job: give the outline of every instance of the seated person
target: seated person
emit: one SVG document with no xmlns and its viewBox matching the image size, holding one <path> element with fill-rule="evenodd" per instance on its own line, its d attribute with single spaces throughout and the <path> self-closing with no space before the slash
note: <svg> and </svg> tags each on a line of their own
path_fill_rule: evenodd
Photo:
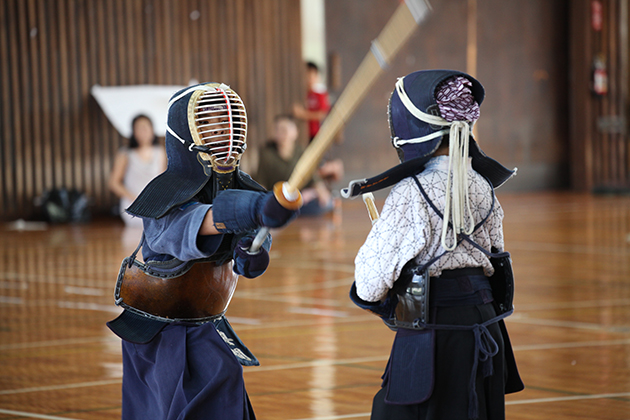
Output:
<svg viewBox="0 0 630 420">
<path fill-rule="evenodd" d="M 276 182 L 288 180 L 296 164 L 305 149 L 297 142 L 298 134 L 297 125 L 291 116 L 281 115 L 274 118 L 274 138 L 268 141 L 260 151 L 258 170 L 255 179 L 267 189 L 271 189 Z M 331 193 L 320 175 L 316 173 L 313 178 L 301 191 L 304 204 L 300 211 L 300 215 L 320 215 L 333 210 L 333 201 Z"/>
<path fill-rule="evenodd" d="M 120 199 L 119 213 L 126 226 L 142 228 L 142 219 L 128 214 L 124 211 L 136 199 L 138 195 L 150 181 L 165 170 L 167 166 L 167 158 L 164 147 L 159 144 L 159 138 L 155 135 L 152 121 L 147 115 L 139 114 L 132 121 L 132 133 L 127 147 L 121 148 L 118 152 L 108 182 L 109 189 Z"/>
</svg>

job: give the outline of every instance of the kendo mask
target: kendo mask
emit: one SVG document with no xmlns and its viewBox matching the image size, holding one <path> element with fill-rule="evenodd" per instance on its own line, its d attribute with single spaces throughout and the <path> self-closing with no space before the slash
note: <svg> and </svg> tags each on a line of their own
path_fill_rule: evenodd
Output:
<svg viewBox="0 0 630 420">
<path fill-rule="evenodd" d="M 165 142 L 168 161 L 167 170 L 151 181 L 127 210 L 131 215 L 159 218 L 172 208 L 186 202 L 199 193 L 211 178 L 213 183 L 211 191 L 215 194 L 222 189 L 232 188 L 235 178 L 240 176 L 238 168 L 241 157 L 246 148 L 247 116 L 244 104 L 238 94 L 225 84 L 213 83 L 205 83 L 184 88 L 173 95 L 168 105 L 167 130 Z"/>
<path fill-rule="evenodd" d="M 472 126 L 479 117 L 479 105 L 483 100 L 484 92 L 480 84 L 470 76 L 455 72 L 442 71 L 415 72 L 398 80 L 389 102 L 388 111 L 392 143 L 397 150 L 401 161 L 431 156 L 439 147 L 445 135 L 449 135 L 449 148 L 444 215 L 441 243 L 444 249 L 453 250 L 457 244 L 457 237 L 460 233 L 471 234 L 475 224 L 471 211 L 468 190 L 469 144 Z M 447 244 L 447 221 L 451 223 L 453 240 Z M 472 87 L 478 94 L 473 96 Z"/>
<path fill-rule="evenodd" d="M 484 87 L 474 78 L 464 73 L 450 70 L 429 70 L 415 72 L 397 80 L 388 105 L 388 116 L 392 142 L 402 163 L 381 174 L 368 179 L 351 181 L 348 187 L 341 191 L 342 196 L 349 198 L 388 187 L 405 178 L 421 172 L 437 150 L 446 136 L 449 140 L 449 182 L 447 182 L 447 196 L 452 197 L 447 200 L 447 207 L 444 212 L 445 219 L 450 220 L 452 212 L 454 234 L 471 232 L 470 217 L 466 217 L 470 212 L 467 190 L 467 175 L 468 161 L 471 157 L 473 169 L 488 179 L 494 187 L 500 186 L 515 173 L 483 153 L 471 135 L 472 127 L 479 115 L 479 106 L 484 98 Z M 445 243 L 446 232 L 442 234 L 444 249 L 452 249 L 454 242 L 449 245 Z M 449 193 L 452 186 L 453 194 Z"/>
<path fill-rule="evenodd" d="M 474 123 L 479 116 L 479 108 L 484 98 L 484 87 L 475 79 L 465 73 L 447 70 L 416 71 L 398 80 L 388 105 L 388 116 L 392 142 L 398 153 L 401 163 L 415 158 L 431 156 L 439 147 L 444 136 L 452 134 L 466 141 Z"/>
<path fill-rule="evenodd" d="M 177 139 L 191 151 L 199 152 L 197 158 L 207 172 L 209 165 L 211 170 L 217 173 L 232 173 L 239 164 L 241 156 L 246 149 L 247 117 L 245 107 L 240 97 L 228 86 L 224 84 L 211 83 L 191 87 L 180 92 L 173 97 L 169 103 L 169 113 L 167 127 L 168 133 Z M 184 120 L 188 126 L 183 126 Z"/>
</svg>

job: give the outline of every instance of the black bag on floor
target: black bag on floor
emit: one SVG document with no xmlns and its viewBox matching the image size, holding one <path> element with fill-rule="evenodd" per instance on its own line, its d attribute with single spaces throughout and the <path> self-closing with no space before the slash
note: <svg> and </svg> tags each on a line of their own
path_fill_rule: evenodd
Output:
<svg viewBox="0 0 630 420">
<path fill-rule="evenodd" d="M 45 191 L 39 201 L 41 204 L 46 221 L 53 223 L 86 222 L 90 220 L 90 213 L 88 208 L 89 200 L 85 193 L 72 189 L 60 188 Z"/>
</svg>

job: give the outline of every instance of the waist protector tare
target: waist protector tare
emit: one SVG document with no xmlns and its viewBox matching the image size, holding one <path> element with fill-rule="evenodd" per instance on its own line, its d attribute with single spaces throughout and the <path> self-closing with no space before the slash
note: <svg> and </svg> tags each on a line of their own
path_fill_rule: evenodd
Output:
<svg viewBox="0 0 630 420">
<path fill-rule="evenodd" d="M 411 270 L 409 274 L 411 277 L 405 289 L 397 293 L 398 302 L 395 309 L 395 316 L 392 321 L 394 327 L 413 329 L 424 329 L 429 320 L 429 289 L 430 289 L 428 269 L 420 271 Z"/>
<path fill-rule="evenodd" d="M 395 331 L 399 328 L 405 328 L 417 330 L 423 330 L 429 322 L 429 269 L 418 270 L 419 266 L 409 269 L 404 269 L 400 279 L 397 280 L 395 286 L 390 292 L 396 295 L 393 301 L 397 302 L 394 310 L 393 317 L 382 319 L 391 330 Z"/>
<path fill-rule="evenodd" d="M 115 290 L 116 304 L 128 310 L 150 318 L 168 322 L 183 321 L 203 323 L 221 316 L 225 313 L 236 288 L 238 277 L 232 270 L 232 261 L 221 265 L 211 262 L 183 263 L 175 270 L 162 271 L 137 260 L 132 256 L 124 259 L 118 277 Z"/>
<path fill-rule="evenodd" d="M 494 269 L 494 273 L 489 279 L 492 289 L 493 296 L 496 303 L 498 315 L 505 313 L 514 309 L 513 305 L 514 287 L 514 276 L 512 268 L 511 258 L 509 252 L 497 253 L 496 249 L 492 248 L 493 255 L 490 259 Z"/>
</svg>

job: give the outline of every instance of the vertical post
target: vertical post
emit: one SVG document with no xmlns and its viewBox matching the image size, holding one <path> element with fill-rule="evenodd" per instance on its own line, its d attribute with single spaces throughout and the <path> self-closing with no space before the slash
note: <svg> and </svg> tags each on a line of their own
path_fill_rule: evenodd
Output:
<svg viewBox="0 0 630 420">
<path fill-rule="evenodd" d="M 623 183 L 625 187 L 630 187 L 630 182 L 629 176 L 630 172 L 630 156 L 628 144 L 630 137 L 629 123 L 630 121 L 630 115 L 628 115 L 629 105 L 630 68 L 629 63 L 630 48 L 629 29 L 629 14 L 630 8 L 627 1 L 620 0 L 619 26 L 620 38 L 619 42 L 620 60 L 620 80 L 619 85 L 620 91 L 619 110 L 619 114 L 624 125 L 622 131 L 621 148 L 620 152 L 622 161 L 622 169 Z"/>
<path fill-rule="evenodd" d="M 574 190 L 583 191 L 591 191 L 593 187 L 593 132 L 591 128 L 594 117 L 592 99 L 590 91 L 591 81 L 591 45 L 592 41 L 590 17 L 590 0 L 577 0 L 569 2 L 570 14 L 570 43 L 569 56 L 570 60 L 569 75 L 570 79 L 569 100 L 570 123 L 569 132 L 569 147 L 571 171 L 571 185 Z"/>
</svg>

